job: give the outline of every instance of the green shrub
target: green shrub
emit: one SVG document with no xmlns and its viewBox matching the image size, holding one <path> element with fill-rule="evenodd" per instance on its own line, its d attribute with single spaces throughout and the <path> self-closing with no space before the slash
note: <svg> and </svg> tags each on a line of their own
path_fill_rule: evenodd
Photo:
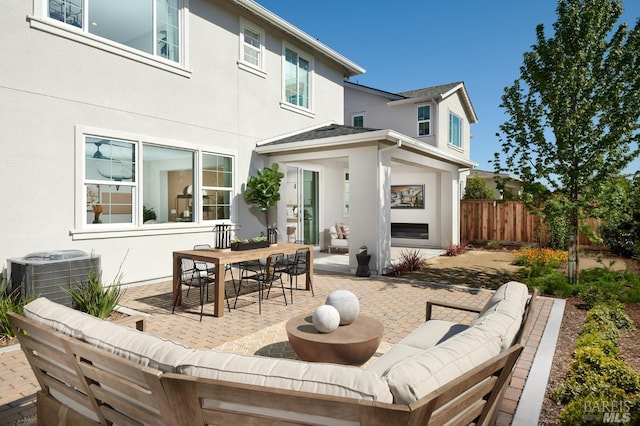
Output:
<svg viewBox="0 0 640 426">
<path fill-rule="evenodd" d="M 493 240 L 491 240 L 487 242 L 486 247 L 487 249 L 492 250 L 497 250 L 501 248 L 501 244 L 497 241 Z"/>
<path fill-rule="evenodd" d="M 594 346 L 598 347 L 602 349 L 605 355 L 609 356 L 614 358 L 618 356 L 617 342 L 609 340 L 604 338 L 602 333 L 596 332 L 589 332 L 585 333 L 583 332 L 579 337 L 576 342 L 576 348 Z"/>
<path fill-rule="evenodd" d="M 578 289 L 575 285 L 571 285 L 564 274 L 560 272 L 548 265 L 536 264 L 523 268 L 519 272 L 518 279 L 532 288 L 537 288 L 543 294 L 565 297 L 575 295 Z"/>
<path fill-rule="evenodd" d="M 124 292 L 121 286 L 121 274 L 119 274 L 110 286 L 103 286 L 100 274 L 90 271 L 88 281 L 84 283 L 80 283 L 68 289 L 62 288 L 72 298 L 75 308 L 96 317 L 103 319 L 109 316 L 115 309 Z"/>
<path fill-rule="evenodd" d="M 625 396 L 612 400 L 603 396 L 590 395 L 585 397 L 575 399 L 568 403 L 564 410 L 560 413 L 559 420 L 561 425 L 574 426 L 583 426 L 602 425 L 614 423 L 609 417 L 605 417 L 605 413 L 612 413 L 615 419 L 627 424 L 634 420 L 638 420 L 637 411 L 638 399 Z"/>
<path fill-rule="evenodd" d="M 13 312 L 23 315 L 23 306 L 34 299 L 34 297 L 21 298 L 19 288 L 11 292 L 7 290 L 0 291 L 0 338 L 4 336 L 15 337 L 15 334 L 9 322 L 7 312 Z M 4 281 L 3 284 L 0 288 L 5 288 Z"/>
<path fill-rule="evenodd" d="M 619 398 L 620 396 L 633 395 L 640 392 L 640 376 L 621 360 L 607 356 L 601 348 L 593 346 L 576 348 L 575 357 L 570 366 L 567 378 L 553 393 L 554 399 L 558 402 L 566 404 L 572 400 L 586 397 L 590 395 L 596 395 L 611 399 Z"/>
<path fill-rule="evenodd" d="M 625 303 L 633 303 L 640 302 L 640 275 L 629 270 L 621 271 L 615 271 L 605 267 L 585 270 L 580 273 L 580 280 L 581 286 L 586 293 L 587 300 L 584 300 L 586 304 L 588 299 L 588 301 L 594 304 L 599 301 L 616 300 Z"/>
</svg>

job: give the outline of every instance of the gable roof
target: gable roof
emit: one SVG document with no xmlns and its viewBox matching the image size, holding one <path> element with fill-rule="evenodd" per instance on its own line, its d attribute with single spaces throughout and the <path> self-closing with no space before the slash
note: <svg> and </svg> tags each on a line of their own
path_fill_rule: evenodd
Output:
<svg viewBox="0 0 640 426">
<path fill-rule="evenodd" d="M 460 91 L 462 103 L 470 123 L 477 123 L 478 119 L 465 87 L 464 82 L 461 81 L 397 93 L 392 93 L 351 82 L 346 80 L 344 85 L 358 90 L 376 94 L 389 99 L 387 106 L 401 105 L 409 103 L 426 102 L 439 102 Z"/>
<path fill-rule="evenodd" d="M 344 78 L 365 73 L 365 69 L 356 64 L 347 58 L 327 46 L 274 13 L 252 0 L 229 0 L 233 3 L 243 8 L 264 20 L 314 50 L 322 54 L 342 66 L 344 71 Z"/>
</svg>

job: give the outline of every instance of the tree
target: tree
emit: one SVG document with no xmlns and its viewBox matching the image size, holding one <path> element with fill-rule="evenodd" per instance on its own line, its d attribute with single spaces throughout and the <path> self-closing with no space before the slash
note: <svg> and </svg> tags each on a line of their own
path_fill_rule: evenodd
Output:
<svg viewBox="0 0 640 426">
<path fill-rule="evenodd" d="M 501 104 L 509 117 L 501 127 L 502 149 L 506 159 L 503 165 L 497 152 L 493 163 L 497 171 L 507 171 L 518 175 L 525 183 L 542 182 L 549 186 L 556 199 L 563 199 L 561 213 L 567 216 L 570 232 L 569 278 L 575 282 L 578 270 L 577 247 L 578 222 L 595 191 L 589 189 L 622 171 L 638 155 L 640 102 L 640 21 L 630 30 L 625 22 L 613 29 L 623 10 L 620 0 L 560 0 L 557 9 L 557 21 L 553 24 L 554 36 L 546 38 L 543 24 L 536 27 L 537 43 L 524 55 L 520 76 L 512 86 L 505 88 Z M 538 206 L 544 206 L 544 197 L 537 200 Z"/>
<path fill-rule="evenodd" d="M 463 199 L 494 199 L 493 191 L 488 186 L 485 181 L 478 176 L 468 177 L 467 181 L 464 194 Z"/>
<path fill-rule="evenodd" d="M 280 189 L 281 181 L 284 177 L 283 173 L 279 171 L 279 167 L 277 163 L 273 163 L 271 168 L 265 167 L 257 172 L 257 176 L 251 176 L 247 183 L 243 196 L 248 203 L 256 206 L 261 211 L 265 213 L 266 222 L 267 228 L 269 225 L 269 220 L 268 215 L 270 207 L 274 207 L 280 199 Z"/>
</svg>

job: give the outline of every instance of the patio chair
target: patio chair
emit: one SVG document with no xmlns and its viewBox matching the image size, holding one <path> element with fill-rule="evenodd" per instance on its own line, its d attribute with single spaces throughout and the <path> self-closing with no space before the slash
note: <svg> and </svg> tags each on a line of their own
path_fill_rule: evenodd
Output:
<svg viewBox="0 0 640 426">
<path fill-rule="evenodd" d="M 309 247 L 304 247 L 296 250 L 295 256 L 291 257 L 281 270 L 281 271 L 289 275 L 290 300 L 293 305 L 293 281 L 295 277 L 295 289 L 298 290 L 298 276 L 308 274 L 309 270 L 308 256 L 310 251 Z M 315 296 L 312 284 L 310 280 L 310 288 L 312 292 L 312 296 Z"/>
<path fill-rule="evenodd" d="M 206 262 L 196 261 L 189 258 L 181 258 L 180 277 L 180 287 L 182 288 L 183 285 L 187 286 L 187 292 L 186 297 L 188 297 L 191 287 L 198 288 L 199 292 L 200 310 L 200 322 L 202 319 L 204 310 L 205 298 L 208 303 L 209 299 L 209 285 L 215 282 L 215 275 L 210 275 L 207 270 L 207 266 Z M 178 297 L 176 296 L 173 303 L 172 313 L 175 313 L 175 308 L 177 304 Z M 230 313 L 230 306 L 225 287 L 225 299 L 227 303 L 227 307 Z"/>
<path fill-rule="evenodd" d="M 284 254 L 280 253 L 270 254 L 264 265 L 260 264 L 261 268 L 250 275 L 242 276 L 239 282 L 238 290 L 234 304 L 234 309 L 241 291 L 241 287 L 244 280 L 249 280 L 256 281 L 258 288 L 259 312 L 261 315 L 261 303 L 263 298 L 268 299 L 270 291 L 274 281 L 279 280 L 280 282 L 284 299 L 285 305 L 287 305 L 286 295 L 282 278 L 282 274 L 278 265 L 283 263 L 284 258 Z M 244 269 L 243 272 L 250 272 L 250 269 Z M 266 297 L 263 296 L 266 289 Z"/>
<path fill-rule="evenodd" d="M 226 264 L 224 273 L 226 278 L 226 272 L 229 271 L 231 275 L 233 288 L 234 292 L 234 295 L 237 294 L 237 291 L 235 283 L 235 279 L 233 273 L 233 264 Z M 206 262 L 205 261 L 207 274 L 210 275 L 215 276 L 216 270 L 216 265 L 212 263 Z M 198 250 L 211 249 L 211 245 L 207 244 L 199 244 L 194 246 L 194 250 Z M 225 283 L 225 299 L 227 299 L 227 304 L 229 304 L 227 297 L 226 286 L 226 280 L 222 279 Z M 202 266 L 203 262 L 198 262 Z M 198 266 L 198 264 L 195 265 Z"/>
</svg>

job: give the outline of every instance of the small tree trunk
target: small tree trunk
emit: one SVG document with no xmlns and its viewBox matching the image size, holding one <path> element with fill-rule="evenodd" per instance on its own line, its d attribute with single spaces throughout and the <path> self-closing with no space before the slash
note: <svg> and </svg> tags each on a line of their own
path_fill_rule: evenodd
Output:
<svg viewBox="0 0 640 426">
<path fill-rule="evenodd" d="M 571 218 L 571 232 L 569 240 L 568 255 L 568 279 L 571 284 L 578 284 L 579 265 L 578 250 L 578 224 L 577 215 Z"/>
</svg>

